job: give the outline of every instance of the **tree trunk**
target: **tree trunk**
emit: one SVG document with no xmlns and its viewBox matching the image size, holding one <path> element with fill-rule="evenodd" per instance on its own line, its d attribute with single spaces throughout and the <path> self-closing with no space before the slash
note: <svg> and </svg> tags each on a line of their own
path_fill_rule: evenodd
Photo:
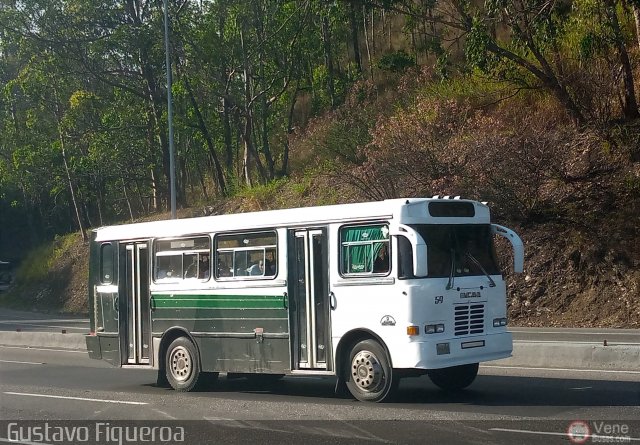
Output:
<svg viewBox="0 0 640 445">
<path fill-rule="evenodd" d="M 298 92 L 300 91 L 300 79 L 298 79 L 296 83 L 296 87 L 294 91 L 292 100 L 290 106 L 287 121 L 287 138 L 285 139 L 282 164 L 280 172 L 280 176 L 286 176 L 288 173 L 289 151 L 289 143 L 288 141 L 289 137 L 293 132 L 293 121 L 295 106 L 297 99 Z"/>
<path fill-rule="evenodd" d="M 229 91 L 230 83 L 228 78 L 227 59 L 225 54 L 221 51 L 220 60 L 220 83 L 225 86 L 222 98 L 222 118 L 223 134 L 225 149 L 225 167 L 228 174 L 233 174 L 233 162 L 234 158 L 233 147 L 231 123 L 231 110 L 230 112 L 231 103 L 229 97 Z M 224 42 L 224 32 L 226 25 L 227 14 L 226 13 L 226 5 L 222 4 L 218 12 L 219 19 L 218 23 L 220 38 Z"/>
<path fill-rule="evenodd" d="M 209 132 L 203 117 L 198 103 L 190 83 L 187 77 L 183 76 L 184 83 L 198 122 L 198 127 L 204 138 L 211 158 L 213 162 L 216 176 L 216 180 L 218 187 L 218 189 L 222 196 L 226 196 L 227 194 L 226 184 L 223 171 L 216 152 L 214 143 Z"/>
<path fill-rule="evenodd" d="M 242 24 L 240 32 L 240 38 L 243 55 L 243 64 L 245 103 L 245 109 L 244 124 L 242 130 L 242 137 L 244 146 L 243 167 L 243 174 L 246 184 L 250 187 L 252 186 L 251 173 L 251 165 L 253 159 L 259 173 L 261 182 L 265 180 L 266 176 L 264 169 L 253 144 L 253 90 L 251 82 L 252 77 L 249 65 L 249 57 L 247 48 L 246 48 L 244 24 Z"/>
<path fill-rule="evenodd" d="M 357 17 L 357 4 L 358 0 L 351 0 L 350 2 L 349 15 L 351 31 L 351 38 L 353 47 L 354 57 L 354 61 L 358 74 L 362 73 L 362 65 L 359 44 L 359 37 Z"/>
<path fill-rule="evenodd" d="M 333 59 L 331 51 L 331 35 L 328 15 L 324 14 L 322 18 L 322 34 L 325 66 L 327 70 L 327 75 L 328 89 L 332 110 L 337 106 L 335 92 L 334 76 L 335 77 L 333 62 Z M 295 104 L 295 97 L 294 102 Z"/>
<path fill-rule="evenodd" d="M 134 221 L 134 217 L 132 208 L 130 200 L 128 196 L 125 179 L 121 177 L 123 189 L 123 194 L 125 198 L 127 205 L 128 211 L 129 209 L 130 219 L 132 223 Z"/>
<path fill-rule="evenodd" d="M 634 1 L 632 4 L 632 7 L 634 18 L 636 30 L 636 35 L 638 43 L 639 49 L 640 47 L 640 4 Z"/>
<path fill-rule="evenodd" d="M 626 119 L 634 119 L 640 116 L 638 105 L 635 95 L 635 91 L 633 73 L 629 56 L 625 44 L 616 11 L 616 6 L 614 0 L 605 0 L 605 7 L 614 35 L 614 42 L 621 65 L 623 85 L 623 113 Z"/>
<path fill-rule="evenodd" d="M 372 60 L 371 51 L 368 32 L 367 13 L 365 4 L 362 7 L 363 25 L 365 44 L 366 49 L 367 53 L 367 58 L 370 75 L 373 80 L 373 73 Z"/>
<path fill-rule="evenodd" d="M 267 166 L 268 179 L 270 180 L 275 177 L 275 163 L 270 149 L 269 134 L 269 127 L 268 123 L 269 111 L 270 107 L 266 99 L 265 94 L 262 97 L 262 105 L 261 109 L 262 119 L 262 129 L 261 133 L 262 145 L 262 151 L 264 154 Z"/>
<path fill-rule="evenodd" d="M 198 175 L 198 178 L 202 191 L 204 197 L 206 202 L 208 202 L 209 198 L 205 181 L 204 180 L 204 176 L 200 167 L 199 163 L 196 163 L 195 167 Z"/>
<path fill-rule="evenodd" d="M 76 195 L 74 184 L 68 163 L 66 152 L 65 142 L 61 126 L 62 124 L 62 113 L 58 99 L 56 94 L 54 93 L 56 97 L 55 101 L 57 126 L 58 128 L 58 134 L 66 177 L 68 184 L 73 207 L 74 207 L 76 217 L 83 241 L 87 243 L 88 239 L 84 225 L 80 207 Z"/>
</svg>

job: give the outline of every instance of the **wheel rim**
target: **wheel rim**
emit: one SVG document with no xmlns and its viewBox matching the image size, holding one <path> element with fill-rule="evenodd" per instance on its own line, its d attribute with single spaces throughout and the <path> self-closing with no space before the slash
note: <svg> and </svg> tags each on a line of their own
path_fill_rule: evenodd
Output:
<svg viewBox="0 0 640 445">
<path fill-rule="evenodd" d="M 373 392 L 378 389 L 384 378 L 384 373 L 383 368 L 375 354 L 369 351 L 364 350 L 357 353 L 353 358 L 351 366 L 351 376 L 353 381 L 360 390 L 364 392 Z"/>
<path fill-rule="evenodd" d="M 179 382 L 184 382 L 190 377 L 192 370 L 192 358 L 188 350 L 182 346 L 178 346 L 171 351 L 170 358 L 170 369 L 172 377 Z"/>
</svg>

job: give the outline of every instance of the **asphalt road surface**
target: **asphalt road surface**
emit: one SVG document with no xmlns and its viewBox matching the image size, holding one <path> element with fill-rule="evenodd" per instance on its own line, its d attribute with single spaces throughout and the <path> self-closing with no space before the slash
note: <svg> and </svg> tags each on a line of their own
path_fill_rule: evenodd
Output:
<svg viewBox="0 0 640 445">
<path fill-rule="evenodd" d="M 471 443 L 482 444 L 505 443 L 640 443 L 640 372 L 569 371 L 506 368 L 491 366 L 481 367 L 481 374 L 469 389 L 457 394 L 447 394 L 439 390 L 425 377 L 403 380 L 395 402 L 380 404 L 361 403 L 347 396 L 336 396 L 333 391 L 335 380 L 331 378 L 289 377 L 267 386 L 242 379 L 228 379 L 223 375 L 206 392 L 182 393 L 155 386 L 155 371 L 113 368 L 103 362 L 90 360 L 85 352 L 0 346 L 0 442 L 45 443 L 87 443 L 81 435 L 61 442 L 50 436 L 48 442 L 33 434 L 34 428 L 75 427 L 86 428 L 93 442 L 123 445 L 129 441 L 117 440 L 123 429 L 136 426 L 154 427 L 174 436 L 157 439 L 155 443 L 295 443 Z"/>
</svg>

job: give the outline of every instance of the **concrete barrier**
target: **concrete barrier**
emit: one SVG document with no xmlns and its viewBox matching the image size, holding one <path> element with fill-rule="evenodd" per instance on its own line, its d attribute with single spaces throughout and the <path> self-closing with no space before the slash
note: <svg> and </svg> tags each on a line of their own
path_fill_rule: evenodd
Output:
<svg viewBox="0 0 640 445">
<path fill-rule="evenodd" d="M 590 343 L 554 342 L 519 341 L 514 341 L 513 357 L 490 363 L 497 365 L 554 368 L 609 370 L 632 371 L 640 371 L 640 345 L 621 345 L 603 346 L 602 344 Z"/>
<path fill-rule="evenodd" d="M 0 345 L 8 346 L 12 346 L 50 348 L 54 348 L 76 350 L 86 350 L 85 335 L 76 333 L 66 333 L 68 334 L 45 332 L 0 332 Z"/>
</svg>

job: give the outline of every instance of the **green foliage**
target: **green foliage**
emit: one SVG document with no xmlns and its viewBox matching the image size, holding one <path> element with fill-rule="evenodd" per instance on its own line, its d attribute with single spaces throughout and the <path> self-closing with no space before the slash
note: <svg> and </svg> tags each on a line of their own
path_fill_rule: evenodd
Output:
<svg viewBox="0 0 640 445">
<path fill-rule="evenodd" d="M 285 172 L 299 177 L 305 170 L 329 162 L 361 167 L 381 122 L 403 104 L 416 104 L 413 90 L 419 83 L 423 97 L 464 102 L 466 107 L 493 107 L 520 89 L 550 93 L 581 124 L 596 125 L 606 133 L 609 123 L 620 117 L 619 43 L 635 46 L 635 31 L 629 2 L 613 1 L 622 30 L 616 31 L 606 1 L 580 0 L 568 2 L 488 0 L 484 2 L 390 0 L 356 9 L 357 24 L 351 24 L 351 3 L 284 0 L 223 1 L 170 3 L 175 145 L 179 206 L 208 202 L 236 192 L 262 202 L 272 194 L 273 180 Z M 169 165 L 165 65 L 161 2 L 148 2 L 141 12 L 112 0 L 97 3 L 89 0 L 25 0 L 0 6 L 0 85 L 0 223 L 14 227 L 11 238 L 35 245 L 73 227 L 107 224 L 163 210 L 168 204 Z M 365 25 L 369 52 L 362 54 L 364 70 L 361 74 L 353 59 L 352 32 L 358 33 L 363 50 Z M 308 193 L 307 180 L 295 184 L 293 195 Z M 253 197 L 245 188 L 247 183 L 260 184 Z M 428 121 L 439 114 L 425 109 L 422 117 Z"/>
<path fill-rule="evenodd" d="M 497 58 L 488 49 L 491 39 L 487 29 L 483 22 L 477 19 L 474 19 L 471 29 L 465 42 L 465 55 L 468 62 L 472 67 L 476 67 L 484 72 L 488 72 L 494 67 L 497 62 Z"/>
<path fill-rule="evenodd" d="M 46 281 L 54 266 L 61 258 L 69 255 L 69 250 L 72 245 L 77 242 L 80 235 L 77 233 L 57 237 L 52 241 L 41 245 L 29 251 L 28 255 L 24 259 L 16 272 L 16 283 L 21 284 Z"/>
<path fill-rule="evenodd" d="M 414 56 L 408 54 L 403 50 L 393 52 L 383 55 L 378 61 L 376 65 L 379 69 L 399 73 L 405 72 L 409 68 L 416 66 L 416 61 Z"/>
</svg>

